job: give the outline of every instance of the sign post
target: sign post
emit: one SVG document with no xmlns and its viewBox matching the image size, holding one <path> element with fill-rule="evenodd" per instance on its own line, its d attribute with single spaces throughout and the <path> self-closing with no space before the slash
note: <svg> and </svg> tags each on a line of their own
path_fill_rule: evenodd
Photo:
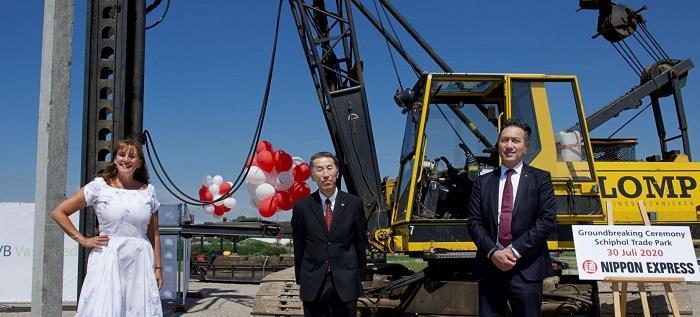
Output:
<svg viewBox="0 0 700 317">
<path fill-rule="evenodd" d="M 615 316 L 624 316 L 626 312 L 627 283 L 637 283 L 644 316 L 650 316 L 650 313 L 645 283 L 663 283 L 673 315 L 679 317 L 679 309 L 670 284 L 688 281 L 700 281 L 700 272 L 694 250 L 689 228 L 681 226 L 651 226 L 644 203 L 639 200 L 638 205 L 645 226 L 614 226 L 612 202 L 607 201 L 608 226 L 593 225 L 595 226 L 580 225 L 572 226 L 574 239 L 579 276 L 581 280 L 601 280 L 612 283 Z"/>
</svg>

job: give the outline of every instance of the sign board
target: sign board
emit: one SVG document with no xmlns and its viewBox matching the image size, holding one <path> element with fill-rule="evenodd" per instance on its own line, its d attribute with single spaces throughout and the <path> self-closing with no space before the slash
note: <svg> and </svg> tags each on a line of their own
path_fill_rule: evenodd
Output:
<svg viewBox="0 0 700 317">
<path fill-rule="evenodd" d="M 178 259 L 179 249 L 184 246 L 178 242 L 182 239 L 178 234 L 170 235 L 161 233 L 160 237 L 162 274 L 164 282 L 160 292 L 161 299 L 166 300 L 174 300 L 178 299 L 178 293 L 181 295 L 186 295 L 189 289 L 189 261 L 191 254 L 185 252 L 181 259 L 185 259 L 182 273 L 177 269 L 181 266 Z M 159 209 L 159 227 L 179 227 L 181 213 L 178 205 L 170 204 L 162 204 Z M 185 240 L 187 244 L 189 240 Z M 184 304 L 184 296 L 182 301 Z"/>
<path fill-rule="evenodd" d="M 31 303 L 33 254 L 34 224 L 35 203 L 24 203 L 2 202 L 0 206 L 0 213 L 3 217 L 0 223 L 0 269 L 0 303 Z M 65 234 L 64 238 L 63 257 L 63 289 L 62 298 L 64 302 L 75 302 L 77 297 L 77 290 L 78 244 Z M 75 213 L 70 218 L 74 225 L 78 225 L 79 213 Z M 49 218 L 47 221 L 54 221 Z"/>
<path fill-rule="evenodd" d="M 160 237 L 162 274 L 164 282 L 162 287 L 160 290 L 161 299 L 177 299 L 178 287 L 178 249 L 177 251 L 179 236 L 175 235 L 161 235 Z"/>
<path fill-rule="evenodd" d="M 574 225 L 572 228 L 576 253 L 577 266 L 579 278 L 583 280 L 602 280 L 607 277 L 652 277 L 656 278 L 681 277 L 688 281 L 700 281 L 700 268 L 697 263 L 689 228 L 685 226 L 631 226 L 621 225 L 613 226 L 591 225 Z"/>
</svg>

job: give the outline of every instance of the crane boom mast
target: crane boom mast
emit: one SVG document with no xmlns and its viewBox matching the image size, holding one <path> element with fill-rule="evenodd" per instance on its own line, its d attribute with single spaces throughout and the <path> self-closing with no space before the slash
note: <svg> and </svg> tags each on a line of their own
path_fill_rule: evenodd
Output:
<svg viewBox="0 0 700 317">
<path fill-rule="evenodd" d="M 357 195 L 363 200 L 366 214 L 378 209 L 383 203 L 380 186 L 380 177 L 375 148 L 362 71 L 362 64 L 359 58 L 358 46 L 354 36 L 355 30 L 353 22 L 350 1 L 336 0 L 334 8 L 327 8 L 324 1 L 315 0 L 311 2 L 300 0 L 289 1 L 312 77 L 336 154 L 340 161 L 340 168 L 349 192 Z"/>
</svg>

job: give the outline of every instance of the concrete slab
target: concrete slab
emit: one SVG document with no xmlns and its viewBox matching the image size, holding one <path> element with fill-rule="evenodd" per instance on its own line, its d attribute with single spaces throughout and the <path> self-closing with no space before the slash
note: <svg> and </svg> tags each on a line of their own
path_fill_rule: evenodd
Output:
<svg viewBox="0 0 700 317">
<path fill-rule="evenodd" d="M 164 317 L 182 316 L 190 316 L 194 317 L 201 316 L 214 317 L 249 316 L 251 311 L 255 295 L 259 288 L 259 284 L 208 283 L 195 281 L 191 281 L 190 286 L 191 294 L 200 294 L 201 298 L 193 297 L 188 297 L 186 305 L 188 309 L 186 312 L 178 312 L 173 304 L 166 303 L 164 306 Z M 32 317 L 29 304 L 0 304 L 0 317 Z M 65 306 L 61 317 L 70 317 L 75 316 L 75 306 Z"/>
<path fill-rule="evenodd" d="M 188 312 L 177 312 L 173 304 L 165 304 L 164 316 L 199 316 L 203 317 L 238 316 L 250 316 L 255 296 L 260 287 L 256 284 L 208 283 L 192 280 L 190 284 L 191 294 L 200 294 L 201 298 L 189 297 L 187 301 Z M 700 283 L 680 283 L 673 286 L 682 315 L 689 316 L 700 316 Z M 650 284 L 648 288 L 652 315 L 657 316 L 667 316 L 668 308 L 662 284 Z M 0 317 L 30 317 L 30 305 L 6 304 L 0 303 Z M 609 283 L 599 283 L 601 298 L 601 316 L 612 316 L 612 295 Z M 628 297 L 628 312 L 632 314 L 641 312 L 639 298 L 637 293 L 630 293 Z M 64 306 L 63 317 L 71 317 L 75 315 L 75 306 Z"/>
</svg>

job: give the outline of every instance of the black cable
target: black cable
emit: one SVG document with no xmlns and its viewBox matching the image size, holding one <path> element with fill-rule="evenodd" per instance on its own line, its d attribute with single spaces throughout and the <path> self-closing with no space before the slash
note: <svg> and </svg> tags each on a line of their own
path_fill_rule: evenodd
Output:
<svg viewBox="0 0 700 317">
<path fill-rule="evenodd" d="M 154 172 L 168 192 L 178 199 L 186 203 L 193 205 L 202 206 L 211 204 L 222 201 L 232 195 L 231 189 L 227 194 L 222 195 L 219 199 L 211 201 L 203 201 L 188 195 L 178 187 L 170 177 L 167 172 L 160 159 L 152 139 L 148 130 L 144 130 L 144 136 L 148 142 L 146 144 L 146 152 Z M 158 166 L 162 171 L 164 176 L 168 181 L 168 183 L 164 182 L 153 161 L 153 156 L 155 156 Z M 175 193 L 169 186 L 173 186 L 174 190 L 180 193 L 184 198 Z M 154 154 L 151 156 L 151 148 L 153 148 Z"/>
<path fill-rule="evenodd" d="M 386 46 L 389 53 L 393 68 L 395 74 L 399 85 L 400 87 L 400 91 L 404 90 L 398 71 L 394 57 L 388 40 L 386 37 L 384 37 Z M 379 13 L 377 4 L 377 0 L 373 0 L 373 2 L 378 19 L 380 25 L 382 29 L 385 29 L 383 25 L 381 16 Z M 390 21 L 388 19 L 388 23 L 391 25 Z M 394 36 L 397 38 L 397 43 L 398 41 L 398 37 Z M 392 29 L 393 31 L 393 27 L 392 25 Z M 399 41 L 399 45 L 401 45 L 400 43 Z"/>
<path fill-rule="evenodd" d="M 148 30 L 158 25 L 163 21 L 167 14 L 169 10 L 171 1 L 167 0 L 166 6 L 164 11 L 163 13 L 158 20 L 149 26 L 144 29 Z M 150 5 L 146 8 L 146 13 L 150 12 L 151 11 L 157 7 L 163 1 L 161 0 L 156 0 L 155 2 Z"/>
<path fill-rule="evenodd" d="M 408 285 L 418 282 L 422 281 L 425 277 L 425 273 L 422 271 L 417 272 L 412 275 L 406 276 L 391 282 L 385 285 L 377 287 L 365 289 L 363 293 L 368 293 L 370 294 L 375 293 L 379 293 L 389 291 Z"/>
<path fill-rule="evenodd" d="M 632 33 L 632 35 L 639 44 L 650 56 L 655 62 L 661 61 L 663 57 L 660 57 L 658 52 L 655 51 L 653 47 L 649 44 L 644 36 L 640 35 L 639 35 L 635 32 L 636 33 Z"/>
<path fill-rule="evenodd" d="M 617 43 L 609 42 L 615 49 L 625 61 L 640 78 L 641 78 L 643 74 L 638 71 L 631 61 L 627 59 L 627 58 L 616 44 Z"/>
<path fill-rule="evenodd" d="M 201 206 L 215 203 L 223 200 L 231 196 L 235 190 L 230 190 L 218 199 L 208 202 L 202 201 L 186 194 L 175 184 L 169 176 L 158 155 L 149 132 L 144 130 L 144 136 L 148 142 L 146 144 L 146 148 L 151 164 L 156 175 L 167 190 L 174 196 L 184 202 L 194 205 L 199 205 Z M 187 201 L 173 192 L 160 176 L 158 170 L 153 162 L 150 152 L 150 148 L 153 148 L 155 158 L 164 175 L 170 184 L 177 191 L 187 198 L 193 201 L 194 203 Z M 253 144 L 258 144 L 261 122 L 265 118 L 259 118 L 255 133 L 253 139 Z M 240 172 L 233 184 L 238 184 L 241 174 Z M 244 166 L 241 172 L 245 171 L 245 175 L 247 175 L 247 170 Z M 249 157 L 251 153 L 251 149 L 249 149 L 248 156 Z"/>
<path fill-rule="evenodd" d="M 670 58 L 664 51 L 659 44 L 655 39 L 652 34 L 647 31 L 649 30 L 639 28 L 643 30 L 642 34 L 640 36 L 650 48 L 656 52 L 661 57 L 658 59 L 670 59 Z"/>
<path fill-rule="evenodd" d="M 260 118 L 256 132 L 257 132 L 256 139 L 251 144 L 247 158 L 253 154 L 259 140 L 262 129 L 267 108 L 273 73 L 278 40 L 280 20 L 281 14 L 282 0 L 280 0 L 278 4 L 275 32 L 273 43 L 273 48 L 271 53 L 270 64 L 267 78 L 266 87 L 261 107 Z M 231 194 L 239 189 L 243 182 L 249 170 L 250 169 L 243 169 L 239 175 L 237 181 L 242 176 L 244 177 L 239 183 L 235 184 L 229 192 Z"/>
<path fill-rule="evenodd" d="M 572 284 L 564 284 L 557 287 L 549 293 L 556 293 L 562 289 L 565 288 L 572 288 L 576 291 L 578 295 L 581 295 L 581 291 L 579 288 Z"/>
<path fill-rule="evenodd" d="M 645 72 L 644 64 L 643 66 L 641 62 L 640 62 L 638 58 L 634 53 L 633 51 L 626 42 L 626 40 L 624 39 L 620 41 L 622 44 L 622 45 L 627 51 L 633 60 L 639 68 L 638 68 L 642 74 Z"/>
<path fill-rule="evenodd" d="M 399 47 L 404 48 L 396 31 L 387 13 L 386 7 L 382 4 L 381 8 L 392 32 L 397 43 Z M 421 76 L 421 74 L 417 72 L 412 68 L 411 69 L 415 71 L 414 72 L 417 78 Z"/>
<path fill-rule="evenodd" d="M 557 293 L 544 292 L 543 294 L 543 298 L 548 298 L 569 299 L 581 302 L 589 305 L 593 305 L 593 302 L 587 298 L 585 298 L 581 296 L 572 295 Z"/>
<path fill-rule="evenodd" d="M 146 146 L 146 151 L 153 170 L 157 177 L 168 191 L 174 196 L 180 200 L 186 203 L 193 205 L 203 206 L 204 204 L 199 199 L 189 196 L 178 187 L 174 183 L 168 174 L 160 159 L 154 146 L 152 138 L 148 130 L 145 130 L 143 134 L 147 141 Z M 153 162 L 153 156 L 155 156 L 159 168 L 162 169 L 163 175 L 174 188 L 177 191 L 188 199 L 193 202 L 186 201 L 174 193 L 170 188 L 167 183 L 164 182 L 158 170 Z M 151 149 L 152 147 L 155 155 L 151 155 Z"/>
<path fill-rule="evenodd" d="M 182 198 L 171 190 L 167 183 L 165 183 L 160 175 L 156 166 L 153 162 L 153 158 L 151 154 L 151 147 L 148 142 L 152 142 L 149 132 L 146 129 L 143 134 L 146 139 L 146 152 L 153 171 L 161 183 L 171 195 L 184 202 L 192 205 L 203 206 L 200 200 L 189 196 L 187 194 L 183 194 L 189 199 L 193 201 L 188 201 Z M 161 168 L 163 168 L 164 173 L 169 182 L 173 181 L 170 179 L 157 156 L 157 152 L 155 154 Z M 175 185 L 176 190 L 181 193 L 183 192 Z"/>
<path fill-rule="evenodd" d="M 668 55 L 655 38 L 648 30 L 645 23 L 643 22 L 639 24 L 640 28 L 647 36 L 662 54 L 666 59 L 670 59 L 669 55 Z"/>
<path fill-rule="evenodd" d="M 278 12 L 274 42 L 269 71 L 267 80 L 266 89 L 263 100 L 263 105 L 261 106 L 261 110 L 253 141 L 250 146 L 247 157 L 250 157 L 259 140 L 262 127 L 267 106 L 267 100 L 268 100 L 272 74 L 274 67 L 274 63 L 277 44 L 281 6 L 281 0 L 278 8 Z M 221 201 L 231 196 L 242 184 L 249 170 L 244 167 L 241 170 L 233 183 L 235 183 L 230 190 L 220 198 L 208 203 L 211 204 Z M 192 200 L 200 202 L 197 198 Z M 175 185 L 171 180 L 171 185 Z M 242 175 L 244 179 L 240 179 Z M 184 195 L 191 199 L 191 197 Z"/>
<path fill-rule="evenodd" d="M 150 13 L 150 12 L 156 8 L 161 4 L 162 0 L 154 0 L 154 2 L 147 6 L 146 9 L 146 14 Z"/>
<path fill-rule="evenodd" d="M 229 191 L 218 199 L 213 201 L 202 201 L 186 194 L 175 184 L 169 176 L 160 159 L 154 146 L 152 138 L 148 130 L 144 130 L 144 137 L 147 139 L 146 146 L 148 157 L 155 174 L 167 190 L 176 198 L 188 204 L 201 206 L 215 203 L 223 200 L 231 196 L 242 185 L 244 180 L 248 173 L 249 169 L 245 167 L 245 162 L 243 167 L 236 178 L 232 187 Z M 273 45 L 267 79 L 266 86 L 258 121 L 254 135 L 249 148 L 247 158 L 253 154 L 260 137 L 267 108 L 274 67 L 278 39 L 280 19 L 281 14 L 282 0 L 280 0 L 277 9 L 277 17 Z M 174 189 L 183 195 L 181 196 L 175 193 L 161 177 L 157 167 L 153 162 L 153 158 L 150 151 L 153 147 L 153 152 L 158 164 L 167 180 Z"/>
<path fill-rule="evenodd" d="M 642 109 L 616 130 L 606 138 L 610 139 L 611 138 L 638 116 L 652 105 L 650 102 L 649 104 Z"/>
<path fill-rule="evenodd" d="M 393 25 L 393 23 L 391 23 L 391 20 L 388 15 L 386 9 L 386 8 L 382 3 L 382 6 L 381 7 L 388 24 L 397 42 L 398 46 L 404 49 L 403 44 L 402 44 L 398 35 Z M 375 1 L 375 7 L 376 5 L 376 0 Z M 378 16 L 379 18 L 379 13 Z"/>
</svg>

